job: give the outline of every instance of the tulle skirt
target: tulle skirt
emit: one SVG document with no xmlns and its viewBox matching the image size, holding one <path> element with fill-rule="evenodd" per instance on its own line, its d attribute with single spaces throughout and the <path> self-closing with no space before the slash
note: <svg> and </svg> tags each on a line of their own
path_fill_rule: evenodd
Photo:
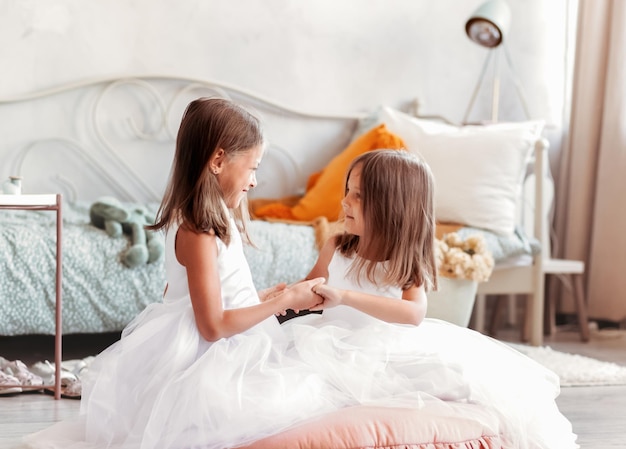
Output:
<svg viewBox="0 0 626 449">
<path fill-rule="evenodd" d="M 340 318 L 324 319 L 317 315 L 307 315 L 300 325 L 296 319 L 286 327 L 298 348 L 299 355 L 344 393 L 348 392 L 357 403 L 372 401 L 379 405 L 399 405 L 437 408 L 442 406 L 441 402 L 462 401 L 481 405 L 497 417 L 503 441 L 508 448 L 527 449 L 578 448 L 571 424 L 559 411 L 555 401 L 560 391 L 559 380 L 556 374 L 511 347 L 483 334 L 436 319 L 426 319 L 418 327 L 390 324 L 370 319 L 357 320 L 359 324 L 348 329 L 348 323 Z"/>
<path fill-rule="evenodd" d="M 279 432 L 295 424 L 347 406 L 366 405 L 446 410 L 447 404 L 462 403 L 479 404 L 497 418 L 503 438 L 511 448 L 576 448 L 575 439 L 569 422 L 559 412 L 554 401 L 559 391 L 558 379 L 553 373 L 511 348 L 473 331 L 433 319 L 426 319 L 419 327 L 399 326 L 372 320 L 357 327 L 340 320 L 325 320 L 317 316 L 289 321 L 281 327 L 274 316 L 244 333 L 212 343 L 204 341 L 197 330 L 189 301 L 151 305 L 124 331 L 122 339 L 95 358 L 84 381 L 80 418 L 63 422 L 25 438 L 32 447 L 81 449 L 94 448 L 136 449 L 177 448 L 227 448 L 240 446 Z M 471 409 L 449 407 L 450 413 Z"/>
</svg>

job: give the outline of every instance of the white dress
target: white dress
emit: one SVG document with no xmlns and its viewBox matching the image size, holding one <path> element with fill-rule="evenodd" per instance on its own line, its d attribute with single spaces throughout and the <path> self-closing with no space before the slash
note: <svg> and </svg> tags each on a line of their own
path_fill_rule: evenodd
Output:
<svg viewBox="0 0 626 449">
<path fill-rule="evenodd" d="M 385 406 L 426 407 L 454 416 L 460 413 L 453 404 L 475 402 L 492 411 L 510 448 L 576 448 L 570 424 L 557 410 L 554 399 L 558 392 L 557 376 L 516 351 L 475 332 L 436 320 L 427 320 L 418 327 L 387 324 L 344 306 L 326 310 L 323 315 L 309 315 L 280 325 L 274 316 L 245 332 L 213 343 L 205 341 L 197 330 L 189 296 L 185 269 L 176 260 L 174 249 L 176 228 L 166 236 L 166 269 L 168 290 L 163 303 L 149 305 L 124 331 L 121 339 L 95 358 L 84 381 L 80 416 L 75 420 L 61 422 L 25 438 L 31 447 L 82 449 L 228 448 L 246 444 L 305 420 L 343 407 L 361 404 Z M 259 301 L 243 252 L 241 238 L 235 230 L 229 247 L 218 241 L 218 260 L 224 308 L 253 305 Z M 398 299 L 402 293 L 395 288 L 380 290 L 366 281 L 357 287 L 344 276 L 350 261 L 336 254 L 331 263 L 329 284 L 342 288 L 359 288 Z"/>
<path fill-rule="evenodd" d="M 80 417 L 76 420 L 62 422 L 25 438 L 27 445 L 39 448 L 107 448 L 126 449 L 189 448 L 196 447 L 220 449 L 243 444 L 277 432 L 298 421 L 335 409 L 337 405 L 320 393 L 323 383 L 318 375 L 303 367 L 288 349 L 285 334 L 274 315 L 244 333 L 212 343 L 203 339 L 197 330 L 190 300 L 185 268 L 177 262 L 174 250 L 176 229 L 172 229 L 165 238 L 165 258 L 168 287 L 163 303 L 150 304 L 123 332 L 122 338 L 96 357 L 83 381 Z M 256 304 L 259 300 L 243 251 L 241 237 L 231 221 L 232 238 L 229 247 L 218 239 L 218 262 L 224 308 L 233 308 Z"/>
<path fill-rule="evenodd" d="M 421 406 L 440 409 L 457 401 L 473 403 L 489 409 L 498 420 L 505 447 L 520 449 L 566 449 L 578 447 L 571 424 L 559 411 L 555 401 L 560 391 L 558 376 L 551 371 L 514 349 L 492 338 L 472 330 L 439 320 L 426 318 L 418 327 L 386 323 L 347 306 L 339 306 L 324 310 L 323 315 L 305 315 L 282 324 L 292 331 L 290 338 L 304 349 L 299 353 L 321 372 L 325 378 L 331 378 L 345 390 L 351 390 L 358 400 L 360 391 L 367 391 L 370 396 L 361 402 L 371 400 L 372 391 L 381 391 L 378 401 L 385 405 L 384 396 L 390 400 L 390 405 L 397 404 L 403 393 L 407 404 L 414 407 L 421 398 Z M 340 289 L 359 290 L 369 293 L 399 299 L 402 294 L 400 288 L 378 287 L 364 278 L 357 284 L 348 274 L 352 261 L 336 251 L 329 265 L 328 284 Z M 337 360 L 350 360 L 350 369 L 346 369 L 347 363 L 341 364 Z M 453 408 L 450 413 L 456 415 L 463 412 Z M 478 419 L 477 413 L 469 417 Z"/>
</svg>

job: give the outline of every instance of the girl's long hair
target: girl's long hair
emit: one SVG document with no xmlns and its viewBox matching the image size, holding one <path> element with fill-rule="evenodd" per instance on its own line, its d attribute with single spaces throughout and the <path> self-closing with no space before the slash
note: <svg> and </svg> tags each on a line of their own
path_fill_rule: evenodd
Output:
<svg viewBox="0 0 626 449">
<path fill-rule="evenodd" d="M 434 183 L 431 171 L 427 164 L 418 157 L 404 150 L 376 150 L 365 153 L 353 160 L 347 172 L 346 182 L 355 166 L 361 166 L 360 192 L 364 227 L 363 237 L 345 233 L 336 237 L 336 244 L 339 252 L 348 257 L 356 256 L 350 272 L 358 280 L 364 274 L 371 282 L 397 286 L 406 289 L 413 285 L 424 285 L 427 291 L 437 288 L 437 273 L 435 255 Z"/>
<path fill-rule="evenodd" d="M 201 98 L 191 102 L 185 110 L 177 136 L 175 153 L 169 181 L 154 225 L 147 227 L 153 230 L 166 229 L 176 221 L 196 232 L 207 232 L 211 230 L 228 245 L 230 241 L 229 222 L 229 214 L 224 201 L 223 194 L 216 177 L 211 171 L 209 161 L 218 149 L 222 148 L 228 157 L 247 151 L 264 143 L 263 131 L 259 120 L 241 106 L 229 100 L 218 98 Z M 246 228 L 248 216 L 248 207 L 245 199 L 233 213 L 245 237 L 249 240 Z"/>
</svg>

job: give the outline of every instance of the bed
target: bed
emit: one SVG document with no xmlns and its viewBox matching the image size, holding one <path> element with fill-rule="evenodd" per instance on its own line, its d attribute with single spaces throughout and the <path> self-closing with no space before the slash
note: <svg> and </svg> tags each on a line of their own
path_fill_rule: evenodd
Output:
<svg viewBox="0 0 626 449">
<path fill-rule="evenodd" d="M 462 237 L 478 233 L 484 236 L 497 265 L 489 281 L 478 284 L 478 293 L 534 293 L 534 312 L 543 307 L 534 261 L 539 257 L 543 235 L 526 232 L 535 222 L 536 185 L 541 188 L 544 176 L 533 176 L 533 161 L 545 158 L 546 142 L 540 138 L 542 123 L 535 122 L 459 128 L 437 118 L 422 118 L 384 106 L 374 105 L 371 111 L 349 114 L 315 114 L 290 108 L 233 86 L 203 80 L 150 76 L 85 81 L 0 100 L 0 125 L 2 129 L 0 182 L 16 175 L 22 178 L 22 193 L 62 193 L 64 206 L 63 334 L 118 332 L 147 305 L 160 300 L 164 285 L 162 260 L 131 269 L 120 263 L 120 255 L 129 244 L 128 238 L 112 238 L 89 222 L 89 206 L 103 196 L 114 197 L 130 208 L 137 207 L 154 214 L 169 173 L 176 131 L 184 107 L 197 96 L 221 96 L 240 101 L 258 113 L 264 123 L 270 144 L 258 174 L 259 184 L 249 197 L 254 219 L 250 227 L 257 248 L 246 248 L 255 281 L 261 289 L 281 281 L 292 282 L 302 278 L 314 263 L 318 248 L 334 223 L 332 214 L 324 217 L 329 185 L 341 182 L 348 150 L 371 130 L 383 126 L 410 150 L 417 149 L 431 165 L 437 182 L 437 217 L 440 222 L 461 223 L 454 228 Z M 51 279 L 54 268 L 54 216 L 46 211 L 4 211 L 0 211 L 0 270 L 4 275 L 0 287 L 0 335 L 54 334 L 54 285 Z M 297 204 L 289 209 L 306 213 L 286 217 L 256 214 L 268 202 L 284 202 L 285 197 Z M 539 345 L 541 330 L 534 314 L 532 343 Z M 380 145 L 380 138 L 362 146 L 354 154 Z M 307 185 L 314 174 L 321 180 L 313 189 Z M 533 157 L 532 146 L 540 157 Z"/>
<path fill-rule="evenodd" d="M 339 223 L 314 209 L 327 206 L 326 191 L 344 167 L 349 151 L 373 149 L 380 141 L 363 146 L 361 142 L 377 128 L 398 138 L 409 151 L 418 151 L 433 168 L 437 189 L 437 219 L 465 237 L 479 232 L 485 239 L 497 265 L 488 281 L 478 285 L 479 293 L 533 293 L 533 344 L 540 344 L 541 321 L 537 322 L 544 305 L 535 263 L 541 252 L 543 234 L 526 231 L 543 223 L 533 210 L 542 210 L 544 171 L 542 163 L 547 146 L 541 138 L 542 123 L 505 124 L 482 127 L 458 127 L 436 118 L 427 118 L 374 104 L 371 111 L 345 114 L 312 113 L 283 105 L 228 84 L 202 80 L 156 76 L 93 79 L 0 100 L 0 182 L 12 176 L 22 177 L 22 193 L 59 193 L 63 195 L 63 334 L 117 332 L 150 303 L 160 301 L 165 285 L 163 259 L 129 269 L 119 257 L 130 244 L 127 236 L 113 238 L 90 222 L 89 207 L 102 197 L 113 197 L 129 208 L 140 208 L 148 214 L 155 214 L 169 173 L 176 132 L 183 110 L 190 100 L 202 96 L 220 96 L 244 103 L 261 117 L 270 143 L 258 173 L 259 186 L 249 195 L 253 219 L 249 229 L 256 247 L 245 248 L 257 288 L 302 279 L 314 264 L 321 243 Z M 327 416 L 255 444 L 251 448 L 279 447 L 310 448 L 318 447 L 485 448 L 502 447 L 496 419 L 478 405 L 465 404 L 458 407 L 474 407 L 475 419 L 456 420 L 453 407 L 445 413 L 359 407 L 336 416 Z M 0 335 L 54 334 L 55 221 L 52 214 L 44 211 L 0 210 Z M 289 216 L 267 214 L 272 205 Z M 294 216 L 294 211 L 308 209 L 309 216 Z"/>
<path fill-rule="evenodd" d="M 462 224 L 453 228 L 463 237 L 478 233 L 484 236 L 497 264 L 489 281 L 478 284 L 478 293 L 533 293 L 532 344 L 540 344 L 541 328 L 536 312 L 543 309 L 542 278 L 535 271 L 542 244 L 543 216 L 533 217 L 544 176 L 540 162 L 545 158 L 546 144 L 540 137 L 541 122 L 493 125 L 485 127 L 456 127 L 437 118 L 421 118 L 384 106 L 374 105 L 371 111 L 349 114 L 319 114 L 296 110 L 232 86 L 211 81 L 153 76 L 89 80 L 0 100 L 0 126 L 2 130 L 0 180 L 16 175 L 22 177 L 23 193 L 62 193 L 64 206 L 63 330 L 64 334 L 120 331 L 148 303 L 160 300 L 163 287 L 163 261 L 131 269 L 121 265 L 119 254 L 129 245 L 128 238 L 112 238 L 89 223 L 89 206 L 103 196 L 114 197 L 127 206 L 155 212 L 168 176 L 177 126 L 185 106 L 197 96 L 221 96 L 240 101 L 256 111 L 263 120 L 270 144 L 258 174 L 259 185 L 250 196 L 250 206 L 289 200 L 298 202 L 299 217 L 264 216 L 252 221 L 251 229 L 257 248 L 246 248 L 257 286 L 261 289 L 280 281 L 293 282 L 306 274 L 315 260 L 320 243 L 336 217 L 326 214 L 330 181 L 340 183 L 349 149 L 370 130 L 383 125 L 411 150 L 416 149 L 428 160 L 437 179 L 437 221 Z M 0 246 L 3 281 L 0 285 L 0 335 L 54 334 L 54 286 L 50 279 L 53 271 L 54 216 L 48 212 L 0 211 Z M 323 180 L 311 189 L 307 184 L 314 175 Z M 361 145 L 353 155 L 368 148 Z M 39 246 L 50 250 L 30 251 Z"/>
</svg>

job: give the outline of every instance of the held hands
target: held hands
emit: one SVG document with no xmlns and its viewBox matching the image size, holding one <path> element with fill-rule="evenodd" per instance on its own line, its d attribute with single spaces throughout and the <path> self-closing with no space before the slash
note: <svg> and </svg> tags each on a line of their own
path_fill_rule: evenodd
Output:
<svg viewBox="0 0 626 449">
<path fill-rule="evenodd" d="M 289 286 L 284 283 L 258 291 L 259 298 L 261 302 L 269 301 L 280 297 L 284 294 L 289 303 L 287 307 L 275 315 L 285 316 L 287 309 L 293 309 L 297 314 L 301 310 L 310 309 L 320 304 L 324 300 L 313 291 L 314 286 L 323 284 L 325 281 L 324 277 L 315 279 L 298 282 Z"/>
<path fill-rule="evenodd" d="M 266 302 L 281 295 L 287 288 L 287 284 L 283 282 L 274 286 L 263 289 L 258 291 L 259 300 L 262 302 Z M 282 310 L 281 312 L 276 314 L 276 316 L 280 315 L 282 316 L 286 316 L 286 310 Z"/>
<path fill-rule="evenodd" d="M 331 287 L 323 283 L 319 283 L 313 287 L 313 292 L 323 298 L 323 301 L 315 306 L 310 308 L 311 311 L 318 311 L 334 307 L 341 304 L 342 302 L 341 290 Z"/>
<path fill-rule="evenodd" d="M 300 310 L 311 309 L 323 302 L 323 299 L 314 292 L 315 287 L 324 283 L 325 279 L 321 277 L 313 279 L 302 281 L 294 284 L 287 288 L 288 294 L 291 295 L 289 308 L 294 310 L 298 314 Z M 287 312 L 283 310 L 283 315 Z"/>
</svg>

